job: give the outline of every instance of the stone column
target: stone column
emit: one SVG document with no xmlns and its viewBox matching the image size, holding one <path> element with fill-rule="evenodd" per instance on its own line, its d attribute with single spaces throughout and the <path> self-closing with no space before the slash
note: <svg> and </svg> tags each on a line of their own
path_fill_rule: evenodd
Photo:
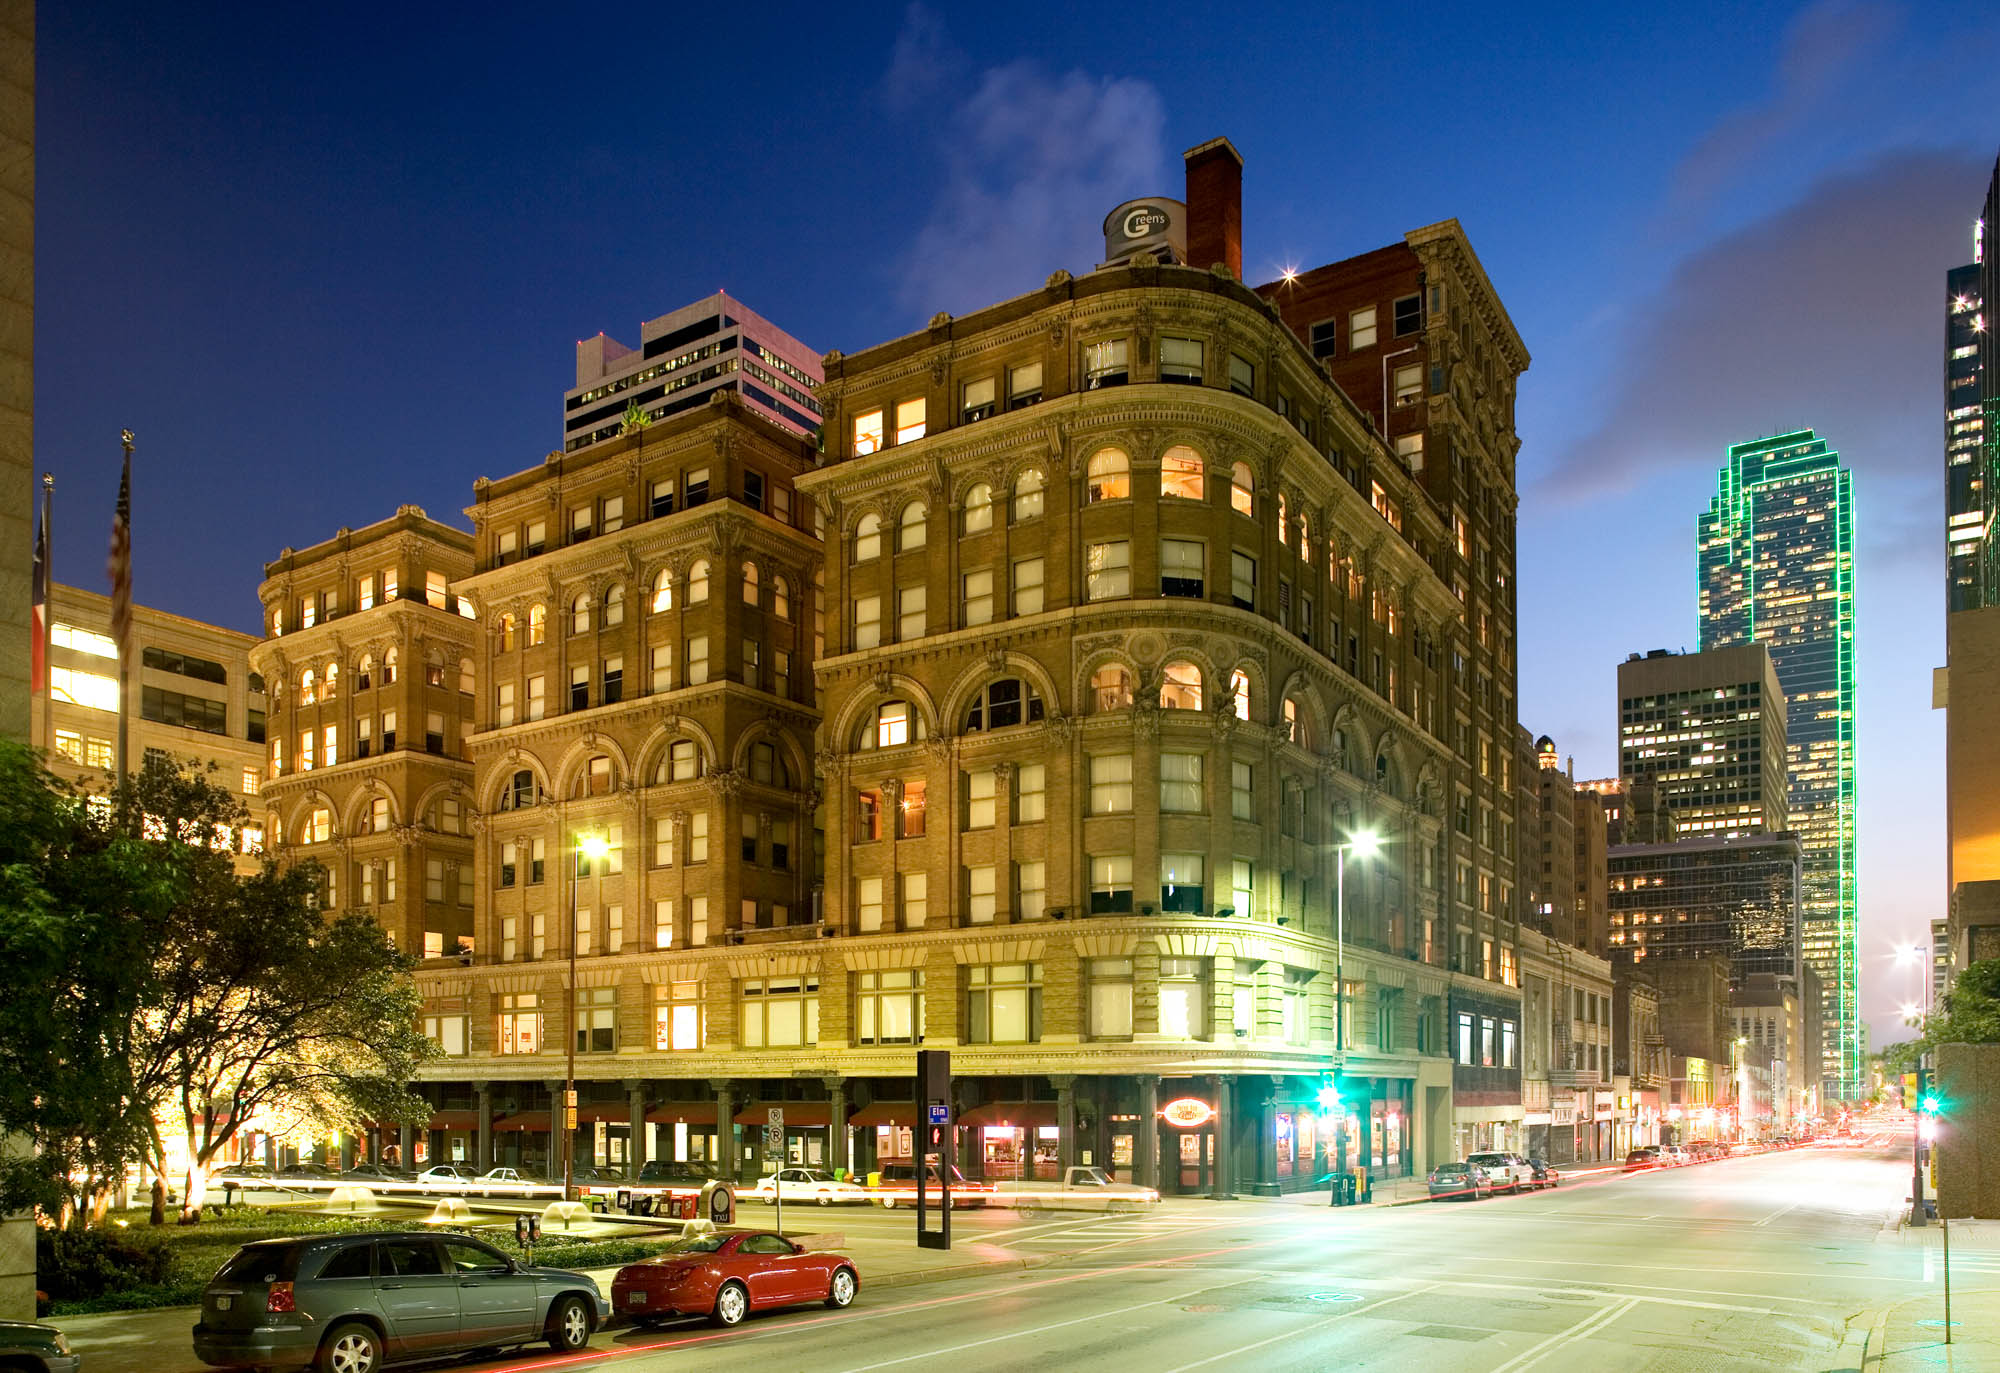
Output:
<svg viewBox="0 0 2000 1373">
<path fill-rule="evenodd" d="M 735 1184 L 738 1176 L 738 1152 L 735 1141 L 735 1084 L 727 1080 L 715 1080 L 711 1084 L 716 1094 L 717 1108 L 717 1131 L 716 1136 L 717 1162 L 720 1175 L 725 1181 Z"/>
<path fill-rule="evenodd" d="M 822 1080 L 829 1093 L 830 1117 L 828 1132 L 828 1168 L 852 1170 L 850 1159 L 850 1133 L 847 1125 L 848 1103 L 848 1089 L 845 1077 L 830 1076 Z"/>
<path fill-rule="evenodd" d="M 415 1171 L 415 1160 L 413 1154 L 413 1129 L 408 1123 L 399 1125 L 399 1165 L 403 1170 Z"/>
<path fill-rule="evenodd" d="M 1059 1175 L 1066 1177 L 1068 1168 L 1076 1162 L 1075 1077 L 1066 1075 L 1051 1078 L 1057 1090 L 1058 1163 Z"/>
<path fill-rule="evenodd" d="M 1138 1119 L 1135 1124 L 1134 1157 L 1136 1180 L 1140 1184 L 1162 1189 L 1159 1172 L 1159 1134 L 1158 1099 L 1159 1077 L 1155 1075 L 1141 1075 L 1136 1078 L 1139 1095 Z"/>
<path fill-rule="evenodd" d="M 352 1169 L 356 1161 L 356 1136 L 350 1131 L 343 1131 L 341 1137 L 341 1146 L 340 1150 L 341 1166 L 343 1171 Z"/>
<path fill-rule="evenodd" d="M 546 1175 L 553 1179 L 560 1179 L 563 1171 L 563 1142 L 565 1130 L 565 1113 L 564 1094 L 566 1087 L 566 1081 L 558 1079 L 545 1082 L 550 1095 L 549 1128 L 549 1151 L 545 1164 Z"/>
<path fill-rule="evenodd" d="M 1233 1078 L 1227 1074 L 1214 1077 L 1215 1115 L 1213 1127 L 1216 1142 L 1213 1184 L 1210 1200 L 1234 1200 L 1233 1138 L 1236 1124 L 1232 1098 Z"/>
<path fill-rule="evenodd" d="M 646 1086 L 643 1080 L 626 1080 L 623 1084 L 628 1092 L 629 1112 L 629 1137 L 627 1155 L 627 1167 L 634 1176 L 647 1161 L 650 1141 L 648 1137 Z"/>
<path fill-rule="evenodd" d="M 1275 1169 L 1275 1134 L 1276 1098 L 1282 1088 L 1283 1078 L 1272 1074 L 1252 1113 L 1255 1131 L 1255 1151 L 1253 1195 L 1279 1195 Z M 1296 1158 L 1296 1136 L 1294 1146 Z"/>
<path fill-rule="evenodd" d="M 493 1152 L 493 1115 L 492 1088 L 490 1082 L 474 1083 L 478 1112 L 475 1164 L 479 1172 L 487 1171 L 495 1166 Z"/>
</svg>

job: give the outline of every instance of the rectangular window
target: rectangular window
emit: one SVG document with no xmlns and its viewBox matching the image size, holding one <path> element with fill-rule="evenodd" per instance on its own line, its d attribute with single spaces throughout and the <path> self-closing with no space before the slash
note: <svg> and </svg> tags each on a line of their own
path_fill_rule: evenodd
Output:
<svg viewBox="0 0 2000 1373">
<path fill-rule="evenodd" d="M 571 668 L 568 704 L 569 711 L 580 711 L 590 708 L 590 674 L 588 666 L 578 665 Z"/>
<path fill-rule="evenodd" d="M 1132 860 L 1130 855 L 1102 855 L 1091 858 L 1091 914 L 1131 913 L 1132 908 Z"/>
<path fill-rule="evenodd" d="M 1248 860 L 1236 859 L 1232 861 L 1231 902 L 1237 918 L 1250 918 L 1254 911 L 1254 863 Z"/>
<path fill-rule="evenodd" d="M 996 808 L 996 774 L 992 769 L 987 769 L 965 773 L 966 796 L 965 809 L 965 829 L 990 829 L 995 824 Z"/>
<path fill-rule="evenodd" d="M 1255 609 L 1257 564 L 1254 558 L 1246 553 L 1232 550 L 1231 559 L 1231 592 L 1233 605 L 1245 609 Z"/>
<path fill-rule="evenodd" d="M 575 1048 L 578 1053 L 609 1053 L 616 1051 L 616 987 L 595 987 L 575 989 Z"/>
<path fill-rule="evenodd" d="M 745 685 L 760 687 L 762 683 L 761 662 L 761 642 L 755 638 L 745 637 L 740 642 L 741 666 L 741 679 Z"/>
<path fill-rule="evenodd" d="M 1229 362 L 1229 389 L 1245 396 L 1254 396 L 1255 384 L 1255 367 L 1249 360 L 1232 353 Z"/>
<path fill-rule="evenodd" d="M 1036 920 L 1043 917 L 1045 910 L 1046 867 L 1043 861 L 1017 863 L 1015 870 L 1015 891 L 1014 910 L 1019 920 Z"/>
<path fill-rule="evenodd" d="M 622 699 L 623 670 L 622 655 L 614 655 L 603 660 L 601 670 L 601 703 L 607 705 L 619 703 Z"/>
<path fill-rule="evenodd" d="M 648 511 L 650 518 L 659 518 L 672 514 L 674 507 L 674 484 L 671 478 L 652 482 L 649 487 Z"/>
<path fill-rule="evenodd" d="M 1086 344 L 1083 350 L 1083 363 L 1085 390 L 1125 384 L 1129 378 L 1128 342 L 1122 338 Z"/>
<path fill-rule="evenodd" d="M 1133 982 L 1133 960 L 1128 958 L 1092 958 L 1088 963 L 1089 1006 L 1088 1011 L 1088 1034 L 1095 1039 L 1128 1039 L 1132 1036 Z"/>
<path fill-rule="evenodd" d="M 898 839 L 922 838 L 926 831 L 927 801 L 927 785 L 924 781 L 906 780 L 902 788 L 902 799 L 897 811 Z"/>
<path fill-rule="evenodd" d="M 704 467 L 689 470 L 685 475 L 683 482 L 683 509 L 691 509 L 705 503 L 709 492 L 709 469 Z"/>
<path fill-rule="evenodd" d="M 1130 542 L 1121 540 L 1089 544 L 1086 565 L 1086 597 L 1090 602 L 1130 596 Z"/>
<path fill-rule="evenodd" d="M 496 686 L 496 726 L 505 727 L 514 724 L 516 720 L 515 683 L 503 683 Z"/>
<path fill-rule="evenodd" d="M 966 898 L 967 922 L 973 924 L 992 924 L 997 914 L 997 870 L 993 865 L 970 866 L 966 870 Z"/>
<path fill-rule="evenodd" d="M 1421 399 L 1423 391 L 1423 379 L 1421 364 L 1404 365 L 1393 368 L 1393 402 L 1397 407 L 1413 404 Z"/>
<path fill-rule="evenodd" d="M 1128 812 L 1132 809 L 1132 754 L 1100 754 L 1090 756 L 1090 814 L 1106 814 Z"/>
<path fill-rule="evenodd" d="M 853 421 L 853 451 L 856 456 L 865 456 L 879 451 L 883 447 L 884 433 L 884 412 L 878 408 L 856 415 Z"/>
<path fill-rule="evenodd" d="M 863 932 L 874 932 L 882 930 L 884 880 L 879 877 L 857 878 L 856 889 L 857 928 Z"/>
<path fill-rule="evenodd" d="M 1197 340 L 1181 338 L 1164 337 L 1159 340 L 1160 380 L 1168 383 L 1200 384 L 1203 378 L 1203 344 Z"/>
<path fill-rule="evenodd" d="M 963 574 L 963 625 L 969 627 L 989 623 L 993 618 L 993 573 L 989 568 Z"/>
<path fill-rule="evenodd" d="M 1475 1055 L 1475 1018 L 1471 1013 L 1459 1012 L 1456 1018 L 1456 1045 L 1455 1062 L 1463 1066 L 1474 1066 L 1476 1062 Z"/>
<path fill-rule="evenodd" d="M 900 875 L 902 911 L 902 929 L 909 930 L 924 928 L 927 922 L 928 894 L 928 873 L 915 872 Z"/>
<path fill-rule="evenodd" d="M 1253 770 L 1252 764 L 1240 761 L 1231 761 L 1231 806 L 1233 819 L 1247 821 L 1254 819 Z"/>
<path fill-rule="evenodd" d="M 1036 823 L 1045 819 L 1046 768 L 1042 763 L 1023 763 L 1015 767 L 1013 818 L 1016 824 Z"/>
<path fill-rule="evenodd" d="M 1335 356 L 1337 352 L 1337 321 L 1329 320 L 1311 324 L 1309 334 L 1309 344 L 1312 356 L 1319 360 Z"/>
<path fill-rule="evenodd" d="M 602 502 L 601 531 L 607 533 L 618 531 L 623 527 L 624 508 L 622 495 L 607 496 Z"/>
<path fill-rule="evenodd" d="M 965 423 L 975 422 L 989 417 L 995 413 L 995 379 L 988 377 L 964 383 L 962 391 L 961 421 Z"/>
<path fill-rule="evenodd" d="M 1040 361 L 1010 368 L 1008 372 L 1008 409 L 1017 409 L 1040 402 L 1043 395 L 1043 368 Z"/>
<path fill-rule="evenodd" d="M 1205 862 L 1202 855 L 1183 853 L 1162 853 L 1161 858 L 1161 909 L 1163 913 L 1200 914 L 1205 911 Z"/>
<path fill-rule="evenodd" d="M 687 863 L 705 863 L 708 858 L 708 826 L 709 816 L 706 811 L 697 810 L 689 814 L 687 836 Z"/>
<path fill-rule="evenodd" d="M 745 1047 L 806 1047 L 817 1043 L 818 1017 L 818 978 L 811 976 L 744 980 L 740 985 L 739 1008 L 739 1042 Z"/>
<path fill-rule="evenodd" d="M 882 601 L 880 596 L 861 596 L 854 600 L 853 646 L 857 651 L 879 647 L 881 640 Z"/>
<path fill-rule="evenodd" d="M 1169 539 L 1161 539 L 1160 559 L 1161 595 L 1167 597 L 1201 598 L 1205 595 L 1204 550 L 1200 541 Z"/>
<path fill-rule="evenodd" d="M 1162 812 L 1198 813 L 1204 810 L 1203 779 L 1204 755 L 1197 753 L 1178 753 L 1164 752 L 1159 755 L 1160 779 L 1160 808 Z"/>
<path fill-rule="evenodd" d="M 896 405 L 896 443 L 901 444 L 922 438 L 926 432 L 926 400 L 921 397 L 900 402 Z"/>
<path fill-rule="evenodd" d="M 672 689 L 672 647 L 669 643 L 653 646 L 650 657 L 651 667 L 650 691 L 654 693 L 662 693 Z"/>
<path fill-rule="evenodd" d="M 927 586 L 916 585 L 898 590 L 898 641 L 910 641 L 923 637 L 926 631 Z"/>
<path fill-rule="evenodd" d="M 1038 614 L 1044 609 L 1044 560 L 1040 556 L 1015 560 L 1012 570 L 1012 614 L 1017 617 Z"/>
<path fill-rule="evenodd" d="M 862 1044 L 913 1044 L 922 1042 L 924 1026 L 923 986 L 925 977 L 921 970 L 903 969 L 864 972 L 856 975 L 856 1042 Z"/>
<path fill-rule="evenodd" d="M 1377 339 L 1377 309 L 1371 306 L 1353 311 L 1349 314 L 1349 351 L 1351 352 L 1375 346 Z"/>
<path fill-rule="evenodd" d="M 544 718 L 546 711 L 546 689 L 545 678 L 541 675 L 531 675 L 527 681 L 527 697 L 526 720 L 535 721 Z M 388 738 L 389 730 L 385 723 L 384 748 L 386 752 L 394 747 Z"/>
<path fill-rule="evenodd" d="M 871 842 L 879 840 L 882 836 L 881 809 L 881 794 L 874 790 L 862 790 L 857 793 L 856 836 L 858 842 Z"/>
<path fill-rule="evenodd" d="M 500 999 L 495 1050 L 498 1054 L 533 1054 L 540 1051 L 540 1016 L 537 992 L 502 993 Z"/>
<path fill-rule="evenodd" d="M 686 684 L 691 687 L 705 684 L 709 678 L 709 641 L 707 635 L 689 637 L 685 643 Z"/>
<path fill-rule="evenodd" d="M 741 855 L 744 862 L 753 864 L 757 862 L 759 843 L 759 830 L 757 817 L 753 814 L 745 814 L 741 817 L 740 828 Z"/>
<path fill-rule="evenodd" d="M 1395 335 L 1399 337 L 1417 332 L 1421 329 L 1423 321 L 1422 300 L 1421 295 L 1412 295 L 1396 299 L 1393 304 L 1393 326 Z"/>
<path fill-rule="evenodd" d="M 743 474 L 743 494 L 744 502 L 750 509 L 761 513 L 765 508 L 766 481 L 763 474 L 752 470 L 746 470 Z"/>
<path fill-rule="evenodd" d="M 702 1048 L 703 1032 L 699 981 L 687 980 L 656 985 L 655 1018 L 655 1048 L 661 1051 L 694 1051 Z M 671 917 L 665 929 L 671 930 Z"/>
<path fill-rule="evenodd" d="M 1040 1041 L 1042 1012 L 1041 964 L 1034 963 L 969 966 L 966 970 L 967 992 L 966 1042 L 972 1043 L 1031 1043 Z"/>
</svg>

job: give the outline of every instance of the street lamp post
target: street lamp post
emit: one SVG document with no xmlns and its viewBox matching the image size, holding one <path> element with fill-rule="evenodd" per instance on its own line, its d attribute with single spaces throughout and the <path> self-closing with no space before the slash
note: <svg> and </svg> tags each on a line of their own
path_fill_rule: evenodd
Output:
<svg viewBox="0 0 2000 1373">
<path fill-rule="evenodd" d="M 1334 845 L 1336 856 L 1336 1046 L 1335 1059 L 1336 1163 L 1330 1195 L 1330 1205 L 1338 1205 L 1341 1191 L 1341 1179 L 1346 1173 L 1348 1108 L 1341 1088 L 1344 1071 L 1345 1033 L 1344 930 L 1344 880 L 1347 853 L 1352 850 L 1357 858 L 1370 858 L 1380 849 L 1381 837 L 1371 829 L 1352 832 L 1348 839 Z"/>
<path fill-rule="evenodd" d="M 565 1011 L 569 1024 L 566 1040 L 564 1099 L 562 1105 L 562 1135 L 563 1197 L 566 1202 L 574 1200 L 573 1167 L 576 1092 L 575 1085 L 575 1060 L 578 1031 L 576 1019 L 576 996 L 577 919 L 581 858 L 595 862 L 604 858 L 609 850 L 608 840 L 601 832 L 576 836 L 571 867 Z"/>
</svg>

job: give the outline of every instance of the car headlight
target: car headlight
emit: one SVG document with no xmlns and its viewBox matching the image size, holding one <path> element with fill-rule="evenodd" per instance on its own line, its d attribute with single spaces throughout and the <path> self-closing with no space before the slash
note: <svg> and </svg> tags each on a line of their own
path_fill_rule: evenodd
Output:
<svg viewBox="0 0 2000 1373">
<path fill-rule="evenodd" d="M 53 1345 L 58 1353 L 64 1355 L 70 1354 L 71 1350 L 65 1335 L 59 1331 L 53 1335 Z"/>
</svg>

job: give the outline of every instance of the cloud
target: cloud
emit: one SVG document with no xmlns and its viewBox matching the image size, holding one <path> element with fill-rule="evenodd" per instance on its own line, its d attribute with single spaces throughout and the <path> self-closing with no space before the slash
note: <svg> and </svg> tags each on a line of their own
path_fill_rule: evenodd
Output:
<svg viewBox="0 0 2000 1373">
<path fill-rule="evenodd" d="M 1788 26 L 1768 97 L 1722 120 L 1691 150 L 1676 172 L 1675 198 L 1682 202 L 1704 202 L 1763 161 L 1783 142 L 1840 102 L 1858 68 L 1888 44 L 1901 24 L 1900 11 L 1884 5 L 1848 0 L 1825 0 L 1800 12 Z"/>
<path fill-rule="evenodd" d="M 1857 503 L 1867 507 L 1908 506 L 1921 483 L 1935 490 L 1941 481 L 1943 277 L 1967 252 L 1966 228 L 1988 171 L 1976 158 L 1935 151 L 1905 151 L 1819 182 L 1792 206 L 1719 239 L 1678 264 L 1657 297 L 1628 316 L 1610 396 L 1593 428 L 1538 473 L 1525 472 L 1533 497 L 1553 503 L 1574 504 L 1629 491 L 1643 478 L 1676 468 L 1719 466 L 1728 443 L 1811 426 L 1858 472 Z"/>
<path fill-rule="evenodd" d="M 906 114 L 917 109 L 950 85 L 965 63 L 964 56 L 951 41 L 941 18 L 920 3 L 907 6 L 903 25 L 893 47 L 889 68 L 883 83 L 882 98 L 892 113 Z"/>
<path fill-rule="evenodd" d="M 896 262 L 898 302 L 915 315 L 967 311 L 1034 289 L 1057 267 L 1086 271 L 1101 257 L 1101 220 L 1119 201 L 1168 188 L 1163 150 L 1164 104 L 1156 88 L 1142 80 L 1072 71 L 1056 74 L 1030 62 L 1018 61 L 985 70 L 969 83 L 970 95 L 941 111 L 937 147 L 943 182 L 916 238 Z M 898 44 L 886 97 L 899 98 L 925 80 L 919 53 L 948 54 L 948 42 L 927 11 L 914 7 Z"/>
</svg>

